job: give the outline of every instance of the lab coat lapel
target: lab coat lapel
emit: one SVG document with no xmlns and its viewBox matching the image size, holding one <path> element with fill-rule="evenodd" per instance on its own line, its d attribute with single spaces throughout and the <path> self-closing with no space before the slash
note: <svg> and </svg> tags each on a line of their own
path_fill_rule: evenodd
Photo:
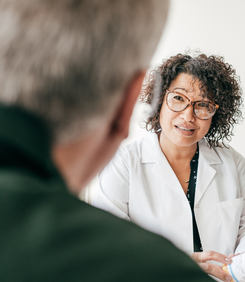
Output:
<svg viewBox="0 0 245 282">
<path fill-rule="evenodd" d="M 182 188 L 176 176 L 168 162 L 164 154 L 163 154 L 159 145 L 157 134 L 153 133 L 150 133 L 144 140 L 142 147 L 142 158 L 141 162 L 144 163 L 154 163 L 154 164 L 151 170 L 157 177 L 159 179 L 160 187 L 164 185 L 164 184 L 168 186 L 168 187 L 172 189 L 181 196 L 185 198 L 187 198 L 186 197 Z"/>
<path fill-rule="evenodd" d="M 162 152 L 163 151 L 160 152 L 155 164 L 152 169 L 152 171 L 156 176 L 160 178 L 160 181 L 172 189 L 182 197 L 186 199 L 185 193 L 184 192 L 180 184 L 178 179 L 175 174 L 168 162 L 165 156 Z"/>
<path fill-rule="evenodd" d="M 199 160 L 198 167 L 197 182 L 196 187 L 195 202 L 195 206 L 200 201 L 206 190 L 209 186 L 215 175 L 217 171 L 213 165 L 222 164 L 222 162 L 216 151 L 212 148 L 208 148 L 208 143 L 203 138 L 199 143 Z"/>
</svg>

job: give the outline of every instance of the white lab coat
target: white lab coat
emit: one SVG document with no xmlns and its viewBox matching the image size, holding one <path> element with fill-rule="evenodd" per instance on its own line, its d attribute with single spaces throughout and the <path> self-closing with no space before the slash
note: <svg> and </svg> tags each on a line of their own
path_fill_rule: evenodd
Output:
<svg viewBox="0 0 245 282">
<path fill-rule="evenodd" d="M 119 150 L 113 159 L 104 170 L 100 177 L 96 196 L 93 200 L 93 205 L 108 211 L 119 217 L 130 220 L 144 228 L 167 238 L 188 254 L 193 254 L 193 238 L 191 209 L 186 196 L 176 176 L 165 157 L 160 148 L 156 133 L 149 133 L 146 137 L 138 141 L 134 142 Z M 199 160 L 194 209 L 195 215 L 203 250 L 212 250 L 226 255 L 245 251 L 245 159 L 232 148 L 209 148 L 207 143 L 203 138 L 199 143 Z"/>
</svg>

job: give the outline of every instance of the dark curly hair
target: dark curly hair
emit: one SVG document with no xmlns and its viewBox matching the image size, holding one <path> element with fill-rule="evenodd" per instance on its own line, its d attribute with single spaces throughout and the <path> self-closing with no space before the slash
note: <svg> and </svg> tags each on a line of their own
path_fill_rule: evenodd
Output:
<svg viewBox="0 0 245 282">
<path fill-rule="evenodd" d="M 212 55 L 207 57 L 204 53 L 194 57 L 187 54 L 178 54 L 166 60 L 163 60 L 163 63 L 150 73 L 150 74 L 146 79 L 140 95 L 140 101 L 151 105 L 153 101 L 153 95 L 157 82 L 157 75 L 161 81 L 159 86 L 161 95 L 159 96 L 156 107 L 156 111 L 143 125 L 148 131 L 152 130 L 157 133 L 161 128 L 159 118 L 161 108 L 165 94 L 173 80 L 181 73 L 185 73 L 200 81 L 200 87 L 201 93 L 207 93 L 206 95 L 210 100 L 219 105 L 219 109 L 212 118 L 212 122 L 209 130 L 205 137 L 210 146 L 216 147 L 225 146 L 224 139 L 230 141 L 233 134 L 234 124 L 236 124 L 243 120 L 242 113 L 240 109 L 243 103 L 242 92 L 240 85 L 240 80 L 232 66 L 224 62 L 224 58 L 223 57 Z"/>
</svg>

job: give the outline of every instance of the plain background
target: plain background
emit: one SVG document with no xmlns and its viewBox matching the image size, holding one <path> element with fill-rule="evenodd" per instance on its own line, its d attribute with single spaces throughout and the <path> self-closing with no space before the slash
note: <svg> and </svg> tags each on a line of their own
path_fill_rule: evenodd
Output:
<svg viewBox="0 0 245 282">
<path fill-rule="evenodd" d="M 171 0 L 170 5 L 170 10 L 166 27 L 157 49 L 151 63 L 150 69 L 161 63 L 162 59 L 190 50 L 198 50 L 207 55 L 213 54 L 223 56 L 226 62 L 232 65 L 236 70 L 238 76 L 240 76 L 241 84 L 243 91 L 245 86 L 245 0 Z M 141 128 L 138 123 L 144 118 L 144 107 L 137 103 L 131 121 L 129 137 L 121 144 L 124 145 L 142 137 L 148 132 Z M 236 126 L 234 131 L 234 135 L 230 144 L 240 153 L 245 157 L 245 120 L 244 123 Z M 85 200 L 90 202 L 93 195 L 93 188 L 96 184 L 98 180 L 94 179 L 85 192 Z"/>
</svg>

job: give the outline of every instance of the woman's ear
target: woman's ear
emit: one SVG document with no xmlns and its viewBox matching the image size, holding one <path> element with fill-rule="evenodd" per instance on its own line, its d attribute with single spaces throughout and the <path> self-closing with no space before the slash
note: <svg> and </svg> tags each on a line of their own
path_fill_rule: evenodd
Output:
<svg viewBox="0 0 245 282">
<path fill-rule="evenodd" d="M 145 69 L 144 71 L 138 72 L 133 78 L 128 85 L 125 90 L 124 97 L 121 102 L 115 115 L 112 122 L 111 131 L 112 134 L 117 134 L 121 135 L 122 139 L 122 140 L 128 137 L 130 121 L 134 107 L 138 99 L 142 86 L 142 84 L 146 74 L 146 73 Z"/>
</svg>

